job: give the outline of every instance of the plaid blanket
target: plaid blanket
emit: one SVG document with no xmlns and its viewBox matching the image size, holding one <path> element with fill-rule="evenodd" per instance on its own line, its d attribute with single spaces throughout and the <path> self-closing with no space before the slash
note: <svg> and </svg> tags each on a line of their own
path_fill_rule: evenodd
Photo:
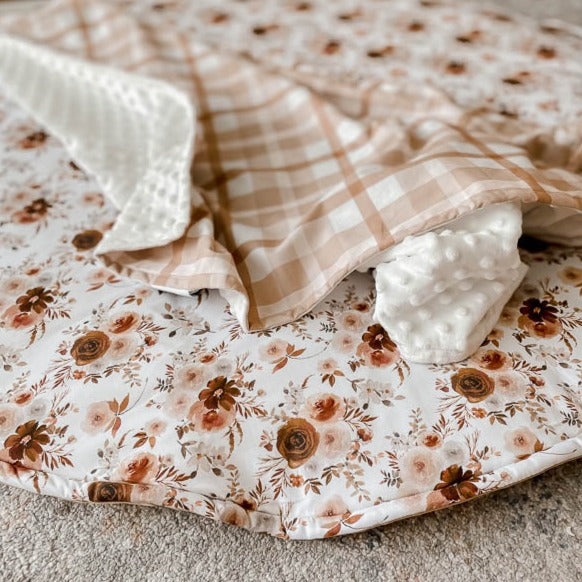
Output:
<svg viewBox="0 0 582 582">
<path fill-rule="evenodd" d="M 131 251 L 113 250 L 102 257 L 111 268 L 161 288 L 188 294 L 204 288 L 219 289 L 252 331 L 284 324 L 307 312 L 350 272 L 407 236 L 424 232 L 486 205 L 508 201 L 535 202 L 575 208 L 582 208 L 579 142 L 565 148 L 563 159 L 547 164 L 538 121 L 484 102 L 463 102 L 457 93 L 430 81 L 392 70 L 383 78 L 363 69 L 357 78 L 344 77 L 327 57 L 342 58 L 343 42 L 312 31 L 311 22 L 330 17 L 324 2 L 284 8 L 295 13 L 312 12 L 300 30 L 308 30 L 313 56 L 307 59 L 300 48 L 281 49 L 290 38 L 281 20 L 271 25 L 273 3 L 263 11 L 263 24 L 252 23 L 252 12 L 240 19 L 202 4 L 197 20 L 222 29 L 203 38 L 177 23 L 184 3 L 161 3 L 143 12 L 122 2 L 59 0 L 39 13 L 5 25 L 8 30 L 44 45 L 114 67 L 163 79 L 189 95 L 196 107 L 198 129 L 191 175 L 196 194 L 185 235 L 166 245 Z M 413 35 L 437 24 L 443 13 L 401 2 L 392 23 L 395 33 Z M 357 12 L 332 15 L 362 38 L 375 26 L 370 20 L 362 22 Z M 430 70 L 456 78 L 465 74 L 467 67 L 461 60 L 438 64 L 425 55 Z M 399 50 L 390 44 L 369 50 L 360 57 L 375 60 L 418 43 L 418 36 L 402 41 Z M 527 69 L 499 81 L 505 85 L 518 88 L 536 74 Z M 557 55 L 555 47 L 535 46 L 535 57 L 544 65 Z M 275 31 L 276 40 L 260 48 L 255 44 Z M 475 33 L 455 42 L 466 45 L 484 34 Z M 353 58 L 341 63 L 343 68 L 359 69 Z"/>
</svg>

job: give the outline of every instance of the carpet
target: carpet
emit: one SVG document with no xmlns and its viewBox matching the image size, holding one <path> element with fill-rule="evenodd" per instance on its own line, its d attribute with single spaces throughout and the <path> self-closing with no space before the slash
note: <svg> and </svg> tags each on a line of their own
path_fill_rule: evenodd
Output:
<svg viewBox="0 0 582 582">
<path fill-rule="evenodd" d="M 519 485 L 455 508 L 411 519 L 357 535 L 316 542 L 287 542 L 255 534 L 175 511 L 129 506 L 91 506 L 66 502 L 0 486 L 0 582 L 89 581 L 109 582 L 140 581 L 153 582 L 262 580 L 266 581 L 341 580 L 368 581 L 383 580 L 406 581 L 526 580 L 572 582 L 582 580 L 582 461 L 575 461 Z M 569 21 L 582 23 L 582 3 L 578 0 L 510 0 L 502 3 L 541 17 L 559 17 Z M 0 1 L 0 7 L 19 3 Z"/>
</svg>

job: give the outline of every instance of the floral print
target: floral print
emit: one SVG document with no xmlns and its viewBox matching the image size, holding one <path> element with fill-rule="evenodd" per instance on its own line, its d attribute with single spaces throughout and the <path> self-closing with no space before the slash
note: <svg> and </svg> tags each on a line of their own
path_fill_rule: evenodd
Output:
<svg viewBox="0 0 582 582">
<path fill-rule="evenodd" d="M 178 297 L 152 290 L 104 267 L 92 254 L 117 213 L 90 178 L 72 162 L 60 144 L 0 96 L 0 381 L 0 482 L 74 500 L 149 504 L 183 510 L 285 538 L 329 537 L 359 531 L 405 517 L 463 502 L 506 486 L 582 454 L 582 330 L 582 254 L 579 250 L 531 244 L 521 258 L 531 266 L 529 275 L 506 306 L 495 329 L 469 361 L 442 366 L 408 364 L 384 328 L 373 322 L 374 284 L 370 274 L 353 273 L 315 309 L 287 326 L 246 335 L 220 295 L 204 289 L 192 297 Z M 355 26 L 368 31 L 375 13 L 366 2 L 359 12 L 333 4 L 294 3 L 293 18 L 332 19 L 339 38 L 308 38 L 295 56 L 306 65 L 349 77 L 350 59 L 358 50 L 366 62 L 355 74 L 393 79 L 416 75 L 418 67 L 405 67 L 403 44 L 413 53 L 425 47 L 402 39 L 445 33 L 455 49 L 431 56 L 436 82 L 469 100 L 499 108 L 506 120 L 528 115 L 555 124 L 566 108 L 565 90 L 549 98 L 545 74 L 565 53 L 547 34 L 533 35 L 521 53 L 526 62 L 543 58 L 544 72 L 523 76 L 507 62 L 506 83 L 495 77 L 499 62 L 478 68 L 479 56 L 489 52 L 495 60 L 494 16 L 478 15 L 480 26 L 448 17 L 446 4 L 418 9 L 415 18 L 403 18 L 395 11 L 398 34 L 388 43 L 380 33 L 352 35 Z M 199 3 L 149 12 L 150 0 L 135 7 L 143 18 L 181 18 L 180 27 L 194 27 L 210 44 L 220 26 L 219 42 L 240 42 L 223 27 L 250 25 L 249 52 L 263 55 L 266 46 L 279 47 L 273 58 L 287 57 L 286 8 L 251 26 L 252 14 L 234 18 L 243 5 L 226 1 L 220 17 L 198 17 Z M 524 85 L 538 88 L 540 98 L 535 103 L 515 97 Z M 472 83 L 476 67 L 490 83 Z M 443 27 L 435 27 L 429 9 Z"/>
</svg>

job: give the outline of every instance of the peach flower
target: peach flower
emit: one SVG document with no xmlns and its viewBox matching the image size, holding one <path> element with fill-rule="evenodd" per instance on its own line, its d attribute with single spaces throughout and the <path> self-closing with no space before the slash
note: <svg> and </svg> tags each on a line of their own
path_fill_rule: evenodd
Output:
<svg viewBox="0 0 582 582">
<path fill-rule="evenodd" d="M 113 361 L 127 361 L 137 350 L 139 343 L 139 336 L 134 333 L 129 333 L 125 334 L 115 335 L 110 338 L 110 344 L 107 357 Z"/>
<path fill-rule="evenodd" d="M 279 339 L 275 339 L 264 345 L 259 348 L 260 358 L 266 361 L 274 362 L 285 356 L 287 354 L 288 342 Z"/>
<path fill-rule="evenodd" d="M 8 328 L 13 329 L 23 329 L 31 327 L 39 323 L 43 318 L 43 313 L 38 313 L 32 309 L 30 312 L 22 312 L 17 305 L 13 305 L 5 311 L 2 317 Z"/>
<path fill-rule="evenodd" d="M 215 362 L 217 358 L 216 354 L 215 354 L 211 352 L 206 352 L 199 355 L 199 360 L 201 364 L 207 365 L 211 364 Z"/>
<path fill-rule="evenodd" d="M 154 481 L 159 469 L 159 462 L 156 456 L 150 453 L 141 453 L 137 455 L 126 459 L 121 464 L 117 472 L 121 480 L 132 483 L 148 483 Z"/>
<path fill-rule="evenodd" d="M 318 368 L 321 374 L 332 374 L 338 369 L 338 365 L 336 361 L 331 358 L 323 360 L 318 363 Z"/>
<path fill-rule="evenodd" d="M 507 449 L 514 454 L 519 457 L 529 456 L 532 453 L 541 451 L 543 447 L 542 443 L 538 440 L 535 434 L 528 427 L 521 427 L 507 432 L 504 436 L 505 444 Z"/>
<path fill-rule="evenodd" d="M 325 459 L 336 459 L 345 456 L 349 449 L 351 444 L 351 434 L 349 428 L 343 423 L 337 423 L 326 426 L 319 431 L 320 439 L 319 450 Z"/>
<path fill-rule="evenodd" d="M 231 525 L 235 525 L 239 527 L 248 528 L 250 525 L 250 519 L 247 511 L 238 504 L 231 502 L 225 502 L 225 505 L 218 515 L 220 520 Z"/>
<path fill-rule="evenodd" d="M 506 372 L 493 375 L 496 389 L 496 392 L 509 398 L 514 399 L 518 398 L 524 395 L 527 385 L 525 378 L 516 372 Z"/>
<path fill-rule="evenodd" d="M 29 285 L 28 281 L 22 277 L 15 276 L 5 279 L 0 285 L 0 290 L 10 295 L 15 295 L 24 293 L 28 289 Z"/>
<path fill-rule="evenodd" d="M 333 495 L 325 500 L 317 509 L 315 515 L 321 518 L 329 518 L 340 517 L 350 511 L 344 500 L 338 495 Z"/>
<path fill-rule="evenodd" d="M 233 421 L 235 417 L 235 412 L 234 408 L 229 410 L 222 408 L 212 409 L 210 410 L 205 407 L 203 402 L 197 401 L 190 409 L 188 416 L 189 420 L 193 425 L 195 430 L 201 432 L 213 432 L 222 430 L 230 425 Z"/>
<path fill-rule="evenodd" d="M 94 402 L 88 406 L 85 420 L 81 425 L 81 429 L 85 432 L 91 434 L 96 434 L 105 431 L 113 421 L 115 417 L 107 401 Z"/>
<path fill-rule="evenodd" d="M 19 422 L 20 414 L 19 410 L 16 406 L 8 404 L 0 404 L 0 435 L 2 436 L 10 434 L 15 429 Z"/>
<path fill-rule="evenodd" d="M 26 406 L 32 401 L 34 397 L 34 393 L 29 389 L 22 389 L 17 392 L 13 394 L 11 398 L 12 402 L 20 406 Z"/>
<path fill-rule="evenodd" d="M 165 431 L 167 427 L 167 423 L 160 419 L 154 419 L 145 424 L 144 431 L 149 437 L 156 437 L 160 435 Z"/>
<path fill-rule="evenodd" d="M 572 285 L 578 285 L 582 283 L 582 269 L 577 268 L 572 266 L 568 266 L 557 274 L 564 283 Z"/>
<path fill-rule="evenodd" d="M 166 493 L 166 487 L 162 487 L 154 484 L 154 485 L 141 483 L 135 484 L 131 487 L 131 494 L 130 499 L 132 503 L 148 505 L 161 505 L 165 499 Z"/>
<path fill-rule="evenodd" d="M 195 395 L 190 391 L 182 389 L 173 389 L 164 402 L 163 407 L 164 412 L 170 417 L 176 419 L 182 419 L 187 417 L 190 409 L 195 400 Z"/>
<path fill-rule="evenodd" d="M 334 349 L 341 353 L 348 354 L 355 352 L 356 346 L 356 337 L 355 337 L 349 333 L 341 332 L 335 335 L 332 341 L 332 345 Z"/>
<path fill-rule="evenodd" d="M 426 502 L 426 511 L 428 512 L 440 509 L 450 505 L 451 501 L 450 501 L 442 494 L 441 490 L 436 490 L 430 492 L 427 497 Z"/>
<path fill-rule="evenodd" d="M 356 353 L 358 356 L 363 358 L 366 365 L 372 367 L 383 368 L 397 363 L 400 359 L 400 355 L 397 350 L 393 351 L 384 348 L 376 350 L 371 348 L 369 344 L 364 342 L 359 344 Z"/>
<path fill-rule="evenodd" d="M 439 476 L 439 468 L 434 453 L 424 447 L 415 447 L 406 452 L 400 462 L 400 468 L 401 476 L 404 482 L 413 486 L 423 489 L 434 485 Z"/>
<path fill-rule="evenodd" d="M 506 353 L 496 349 L 479 349 L 470 359 L 479 368 L 491 371 L 499 371 L 506 370 L 512 367 L 512 362 L 510 357 Z"/>
<path fill-rule="evenodd" d="M 307 399 L 306 404 L 306 414 L 312 419 L 318 422 L 329 422 L 341 419 L 345 411 L 345 405 L 342 399 L 335 394 L 327 393 L 321 393 Z"/>
<path fill-rule="evenodd" d="M 437 448 L 441 446 L 443 441 L 441 436 L 437 433 L 433 432 L 427 432 L 425 431 L 419 435 L 418 440 L 418 444 L 424 446 L 428 448 Z"/>
<path fill-rule="evenodd" d="M 201 365 L 192 364 L 188 364 L 175 371 L 174 376 L 174 385 L 176 389 L 193 390 L 205 386 L 208 379 L 208 373 L 207 368 Z"/>
<path fill-rule="evenodd" d="M 120 334 L 132 331 L 138 327 L 141 319 L 140 315 L 138 313 L 130 311 L 116 313 L 111 317 L 106 325 L 106 331 L 107 331 L 113 334 Z"/>
<path fill-rule="evenodd" d="M 363 326 L 362 318 L 360 314 L 356 311 L 347 311 L 342 313 L 337 317 L 338 328 L 342 330 L 353 332 L 359 332 Z"/>
</svg>

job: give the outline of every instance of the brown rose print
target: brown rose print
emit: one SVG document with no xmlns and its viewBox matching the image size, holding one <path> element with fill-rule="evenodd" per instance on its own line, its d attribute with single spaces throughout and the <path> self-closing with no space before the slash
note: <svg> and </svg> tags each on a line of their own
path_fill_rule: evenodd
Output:
<svg viewBox="0 0 582 582">
<path fill-rule="evenodd" d="M 301 418 L 295 418 L 290 420 L 278 430 L 277 437 L 277 449 L 284 459 L 287 460 L 289 467 L 294 469 L 304 464 L 307 460 L 313 456 L 319 444 L 319 434 L 312 424 Z"/>
<path fill-rule="evenodd" d="M 126 483 L 122 483 L 103 481 L 90 483 L 88 487 L 88 497 L 90 501 L 103 503 L 104 502 L 129 502 L 131 498 L 132 485 Z"/>
<path fill-rule="evenodd" d="M 494 380 L 484 372 L 474 368 L 465 368 L 460 370 L 452 376 L 451 380 L 453 389 L 458 393 L 466 398 L 469 402 L 474 403 L 480 402 L 484 400 L 494 392 Z"/>
<path fill-rule="evenodd" d="M 100 331 L 91 331 L 76 340 L 71 348 L 70 353 L 78 366 L 82 366 L 90 364 L 101 358 L 108 350 L 111 343 L 109 337 L 104 333 Z"/>
<path fill-rule="evenodd" d="M 101 240 L 103 236 L 101 232 L 96 230 L 86 230 L 76 235 L 72 240 L 72 243 L 77 250 L 82 251 L 89 250 L 93 248 L 98 245 Z"/>
</svg>

